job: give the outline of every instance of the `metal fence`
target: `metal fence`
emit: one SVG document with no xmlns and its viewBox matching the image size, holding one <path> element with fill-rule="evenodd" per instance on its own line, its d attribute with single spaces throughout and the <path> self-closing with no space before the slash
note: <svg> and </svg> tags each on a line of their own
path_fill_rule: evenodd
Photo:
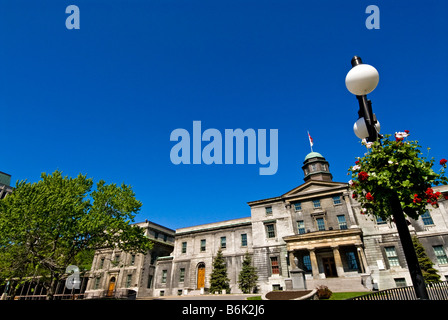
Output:
<svg viewBox="0 0 448 320">
<path fill-rule="evenodd" d="M 384 290 L 379 291 L 372 293 L 356 297 L 349 299 L 350 300 L 418 300 L 413 286 L 408 286 L 406 287 L 402 287 Z M 448 300 L 448 280 L 443 282 L 433 283 L 427 283 L 426 286 L 428 294 L 430 300 Z"/>
</svg>

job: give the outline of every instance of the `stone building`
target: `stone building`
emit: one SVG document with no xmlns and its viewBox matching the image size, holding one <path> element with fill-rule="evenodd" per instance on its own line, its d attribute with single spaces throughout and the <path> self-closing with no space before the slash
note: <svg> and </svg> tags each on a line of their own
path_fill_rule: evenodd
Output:
<svg viewBox="0 0 448 320">
<path fill-rule="evenodd" d="M 162 226 L 149 221 L 135 224 L 136 227 L 142 227 L 145 231 L 145 235 L 152 240 L 154 244 L 153 248 L 145 254 L 139 254 L 127 253 L 114 248 L 97 250 L 95 253 L 91 269 L 89 273 L 89 279 L 85 293 L 86 298 L 116 297 L 127 296 L 130 290 L 134 291 L 138 296 L 152 296 L 156 261 L 158 257 L 167 256 L 173 251 L 174 237 L 174 230 Z"/>
<path fill-rule="evenodd" d="M 352 198 L 348 183 L 334 182 L 328 161 L 319 153 L 313 152 L 306 156 L 302 168 L 304 175 L 304 183 L 280 196 L 248 202 L 251 213 L 249 217 L 178 229 L 170 234 L 170 241 L 162 243 L 159 254 L 142 256 L 131 266 L 109 268 L 105 264 L 101 270 L 101 257 L 113 259 L 115 252 L 111 250 L 95 254 L 93 274 L 97 275 L 88 283 L 91 291 L 104 292 L 110 289 L 112 276 L 121 288 L 131 288 L 138 291 L 138 297 L 148 296 L 199 294 L 209 291 L 213 259 L 221 248 L 227 267 L 231 293 L 240 293 L 238 278 L 245 252 L 250 252 L 258 274 L 257 290 L 263 293 L 274 290 L 285 290 L 294 287 L 294 277 L 297 273 L 302 276 L 304 286 L 311 289 L 323 283 L 334 291 L 359 291 L 377 289 L 381 290 L 395 287 L 412 285 L 397 230 L 393 222 L 387 222 L 362 214 L 359 203 Z M 418 237 L 441 276 L 441 280 L 448 280 L 448 201 L 442 200 L 438 208 L 428 207 L 428 212 L 417 220 L 409 219 L 409 231 Z M 433 188 L 439 191 L 448 192 L 447 186 Z M 158 257 L 155 264 L 154 256 Z"/>
<path fill-rule="evenodd" d="M 12 193 L 13 189 L 10 185 L 11 179 L 11 175 L 8 174 L 0 171 L 0 199 L 6 198 L 5 197 L 5 196 L 11 193 Z"/>
</svg>

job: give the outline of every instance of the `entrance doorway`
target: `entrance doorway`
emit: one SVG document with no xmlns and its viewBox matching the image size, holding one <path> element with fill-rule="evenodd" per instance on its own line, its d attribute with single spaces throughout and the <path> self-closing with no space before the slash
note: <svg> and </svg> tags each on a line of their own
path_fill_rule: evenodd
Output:
<svg viewBox="0 0 448 320">
<path fill-rule="evenodd" d="M 107 297 L 109 297 L 113 296 L 114 291 L 115 287 L 116 278 L 114 277 L 113 276 L 110 280 L 107 293 Z"/>
<path fill-rule="evenodd" d="M 322 260 L 324 268 L 325 276 L 328 277 L 337 277 L 337 273 L 334 258 L 332 257 L 323 257 Z"/>
<path fill-rule="evenodd" d="M 204 263 L 200 263 L 198 264 L 197 277 L 197 289 L 204 288 L 205 286 L 205 265 Z"/>
</svg>

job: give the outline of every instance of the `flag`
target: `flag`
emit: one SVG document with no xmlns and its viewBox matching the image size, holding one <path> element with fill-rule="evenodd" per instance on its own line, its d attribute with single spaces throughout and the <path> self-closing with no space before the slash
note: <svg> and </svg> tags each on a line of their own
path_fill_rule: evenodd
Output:
<svg viewBox="0 0 448 320">
<path fill-rule="evenodd" d="M 313 145 L 313 139 L 310 135 L 308 131 L 308 135 L 311 148 Z"/>
</svg>

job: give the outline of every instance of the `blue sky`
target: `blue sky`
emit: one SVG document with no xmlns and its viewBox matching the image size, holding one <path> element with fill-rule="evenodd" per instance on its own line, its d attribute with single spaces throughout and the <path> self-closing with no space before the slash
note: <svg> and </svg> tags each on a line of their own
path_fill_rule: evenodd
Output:
<svg viewBox="0 0 448 320">
<path fill-rule="evenodd" d="M 0 113 L 2 128 L 0 171 L 11 173 L 13 184 L 18 180 L 38 181 L 41 173 L 59 169 L 71 177 L 83 172 L 97 181 L 131 184 L 143 207 L 136 221 L 148 219 L 174 229 L 194 225 L 249 216 L 251 211 L 246 202 L 280 195 L 303 183 L 302 163 L 310 149 L 306 131 L 314 138 L 314 151 L 320 152 L 329 162 L 334 181 L 348 182 L 347 169 L 365 150 L 351 129 L 357 118 L 358 102 L 347 90 L 344 81 L 354 55 L 360 55 L 364 62 L 376 67 L 380 75 L 379 86 L 368 96 L 381 123 L 383 133 L 410 130 L 412 139 L 419 140 L 424 149 L 431 147 L 429 156 L 438 160 L 448 157 L 446 137 L 448 55 L 446 1 L 393 1 L 203 0 L 132 0 L 10 1 L 0 0 Z M 223 133 L 225 129 L 278 129 L 278 170 L 275 175 L 259 176 L 259 164 L 221 165 L 175 165 L 170 162 L 171 132 L 179 127 L 191 132 L 194 120 L 202 121 L 202 129 L 214 128 Z M 380 10 L 380 30 L 370 30 L 365 27 L 366 6 L 376 4 Z M 67 6 L 73 4 L 80 8 L 80 30 L 68 30 L 65 25 Z"/>
</svg>

